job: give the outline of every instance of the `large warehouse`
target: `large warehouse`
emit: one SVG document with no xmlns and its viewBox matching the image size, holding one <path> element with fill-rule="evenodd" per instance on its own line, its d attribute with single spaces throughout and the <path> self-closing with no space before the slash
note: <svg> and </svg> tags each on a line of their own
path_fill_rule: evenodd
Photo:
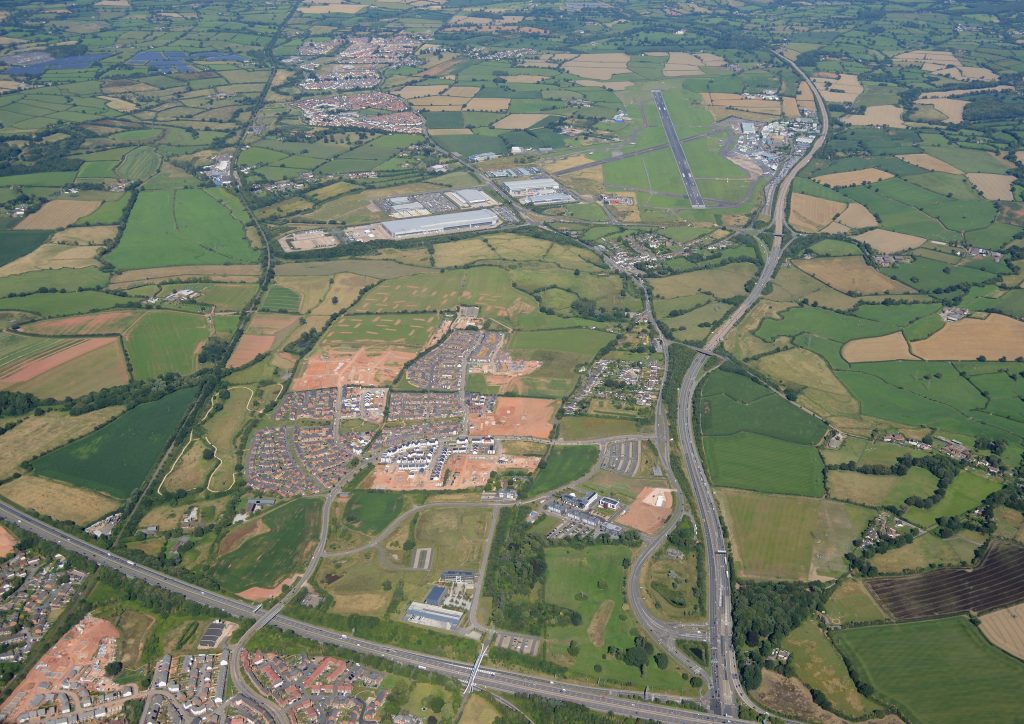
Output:
<svg viewBox="0 0 1024 724">
<path fill-rule="evenodd" d="M 387 221 L 381 224 L 390 236 L 395 239 L 411 238 L 421 236 L 455 233 L 474 230 L 495 228 L 501 224 L 500 217 L 491 209 L 477 209 L 469 211 Z"/>
<path fill-rule="evenodd" d="M 561 191 L 561 185 L 553 179 L 548 177 L 542 177 L 540 178 L 520 179 L 503 182 L 503 184 L 509 194 L 514 197 L 519 198 L 542 194 L 556 193 Z"/>
</svg>

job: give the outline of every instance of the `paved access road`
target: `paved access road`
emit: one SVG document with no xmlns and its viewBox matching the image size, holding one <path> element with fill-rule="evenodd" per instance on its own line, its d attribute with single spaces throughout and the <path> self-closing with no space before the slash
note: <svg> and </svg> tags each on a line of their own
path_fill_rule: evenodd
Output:
<svg viewBox="0 0 1024 724">
<path fill-rule="evenodd" d="M 652 90 L 651 92 L 661 117 L 669 145 L 675 158 L 692 207 L 696 209 L 702 209 L 706 207 L 699 189 L 668 111 L 661 90 Z"/>
</svg>

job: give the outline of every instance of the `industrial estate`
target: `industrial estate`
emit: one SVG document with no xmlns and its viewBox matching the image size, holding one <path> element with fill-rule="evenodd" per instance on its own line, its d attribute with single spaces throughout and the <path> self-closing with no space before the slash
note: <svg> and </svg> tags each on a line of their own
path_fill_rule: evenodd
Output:
<svg viewBox="0 0 1024 724">
<path fill-rule="evenodd" d="M 31 1 L 0 5 L 0 721 L 20 724 L 393 722 L 397 724 L 860 721 L 915 724 L 1019 721 L 1024 665 L 1024 10 L 1019 3 L 906 0 L 471 3 L 376 0 L 217 0 L 181 6 L 159 0 Z"/>
</svg>

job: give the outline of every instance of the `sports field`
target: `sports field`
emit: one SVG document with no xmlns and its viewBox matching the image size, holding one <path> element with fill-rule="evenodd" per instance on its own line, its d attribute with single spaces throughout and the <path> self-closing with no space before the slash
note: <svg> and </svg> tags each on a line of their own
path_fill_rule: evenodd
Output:
<svg viewBox="0 0 1024 724">
<path fill-rule="evenodd" d="M 872 685 L 878 695 L 898 706 L 901 713 L 912 722 L 957 724 L 980 717 L 993 721 L 1013 721 L 1019 714 L 1018 685 L 1024 678 L 1024 664 L 991 645 L 966 618 L 956 617 L 941 620 L 845 629 L 833 634 L 836 643 L 861 677 Z"/>
</svg>

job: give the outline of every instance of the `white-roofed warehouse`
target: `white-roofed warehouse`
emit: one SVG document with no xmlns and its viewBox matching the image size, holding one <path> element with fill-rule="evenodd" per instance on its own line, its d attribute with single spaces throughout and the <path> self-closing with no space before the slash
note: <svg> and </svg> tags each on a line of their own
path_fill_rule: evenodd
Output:
<svg viewBox="0 0 1024 724">
<path fill-rule="evenodd" d="M 469 211 L 387 221 L 381 224 L 392 238 L 399 239 L 481 229 L 495 228 L 501 223 L 500 218 L 495 212 L 489 209 L 477 209 Z"/>
</svg>

